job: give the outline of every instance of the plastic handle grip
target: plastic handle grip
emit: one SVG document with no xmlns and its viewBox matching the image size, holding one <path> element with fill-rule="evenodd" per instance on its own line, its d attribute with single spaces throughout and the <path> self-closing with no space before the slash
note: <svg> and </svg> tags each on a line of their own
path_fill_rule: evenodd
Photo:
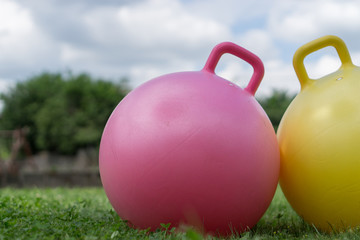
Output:
<svg viewBox="0 0 360 240">
<path fill-rule="evenodd" d="M 220 58 L 223 54 L 228 53 L 238 57 L 247 62 L 254 68 L 254 72 L 245 90 L 254 96 L 258 86 L 259 86 L 264 75 L 264 66 L 262 62 L 259 57 L 247 50 L 233 43 L 229 42 L 224 42 L 215 46 L 210 54 L 206 63 L 202 71 L 207 71 L 214 74 L 215 69 L 218 62 Z"/>
<path fill-rule="evenodd" d="M 352 65 L 353 66 L 349 52 L 343 40 L 338 37 L 330 35 L 328 35 L 314 40 L 304 45 L 297 50 L 294 55 L 293 60 L 293 65 L 298 78 L 302 89 L 309 84 L 316 80 L 310 78 L 307 73 L 304 64 L 304 60 L 306 56 L 316 51 L 326 47 L 331 46 L 335 48 L 338 54 L 341 61 L 341 67 Z"/>
</svg>

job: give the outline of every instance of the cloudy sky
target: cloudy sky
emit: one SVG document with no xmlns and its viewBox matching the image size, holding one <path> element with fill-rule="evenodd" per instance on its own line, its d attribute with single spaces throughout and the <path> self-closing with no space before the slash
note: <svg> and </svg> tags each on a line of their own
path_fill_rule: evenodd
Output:
<svg viewBox="0 0 360 240">
<path fill-rule="evenodd" d="M 0 92 L 6 91 L 17 82 L 44 71 L 63 72 L 70 70 L 75 73 L 86 72 L 96 77 L 102 77 L 116 81 L 126 76 L 134 87 L 154 77 L 172 72 L 201 70 L 212 48 L 217 44 L 224 41 L 231 41 L 248 49 L 260 57 L 265 64 L 265 76 L 257 92 L 258 96 L 268 94 L 274 89 L 285 89 L 291 92 L 299 92 L 299 85 L 292 66 L 292 57 L 298 47 L 323 35 L 331 34 L 339 36 L 346 42 L 354 63 L 360 66 L 360 1 L 355 0 L 192 0 L 59 0 L 0 0 Z M 241 60 L 230 55 L 224 55 L 216 70 L 217 74 L 242 86 L 246 85 L 252 73 L 252 67 Z M 305 62 L 309 75 L 316 78 L 337 70 L 340 64 L 334 48 L 326 48 L 309 56 Z"/>
</svg>

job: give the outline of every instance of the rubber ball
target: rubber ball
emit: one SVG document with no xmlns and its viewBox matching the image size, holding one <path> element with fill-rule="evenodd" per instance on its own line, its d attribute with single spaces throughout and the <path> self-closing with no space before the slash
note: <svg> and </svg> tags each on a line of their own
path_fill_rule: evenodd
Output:
<svg viewBox="0 0 360 240">
<path fill-rule="evenodd" d="M 308 223 L 323 231 L 340 231 L 354 227 L 360 226 L 360 141 L 360 100 L 359 96 L 360 88 L 360 68 L 353 64 L 345 44 L 340 38 L 333 36 L 325 36 L 306 44 L 297 50 L 294 56 L 294 67 L 301 85 L 301 91 L 291 103 L 281 121 L 278 131 L 281 159 L 280 184 L 287 199 L 296 212 Z M 328 46 L 334 47 L 339 55 L 341 62 L 341 67 L 336 71 L 319 79 L 313 79 L 309 77 L 304 66 L 304 59 L 308 54 Z"/>
<path fill-rule="evenodd" d="M 258 57 L 238 45 L 229 42 L 225 42 L 216 46 L 211 53 L 203 69 L 199 71 L 173 73 L 158 77 L 147 82 L 132 91 L 120 102 L 111 115 L 106 125 L 101 139 L 99 167 L 103 186 L 110 202 L 120 217 L 136 228 L 154 230 L 169 222 L 173 228 L 182 224 L 195 226 L 206 233 L 226 235 L 236 232 L 240 233 L 247 230 L 256 224 L 269 206 L 277 187 L 280 164 L 279 149 L 275 133 L 269 118 L 254 97 L 255 92 L 261 82 L 264 72 L 263 64 Z M 214 72 L 219 59 L 225 53 L 230 53 L 244 60 L 253 66 L 254 72 L 247 87 L 243 89 L 233 83 L 218 76 Z"/>
</svg>

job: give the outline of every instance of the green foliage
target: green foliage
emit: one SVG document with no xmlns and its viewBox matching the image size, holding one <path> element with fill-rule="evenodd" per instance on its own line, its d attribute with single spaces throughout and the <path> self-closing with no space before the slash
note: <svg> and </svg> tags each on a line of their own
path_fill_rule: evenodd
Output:
<svg viewBox="0 0 360 240">
<path fill-rule="evenodd" d="M 259 99 L 259 102 L 269 117 L 275 129 L 275 131 L 278 127 L 282 117 L 290 103 L 294 99 L 295 95 L 290 95 L 285 91 L 277 90 L 273 90 L 272 94 L 270 96 L 262 98 Z"/>
<path fill-rule="evenodd" d="M 0 138 L 0 162 L 1 160 L 5 160 L 9 159 L 11 153 L 10 150 L 11 152 L 11 147 L 9 141 L 5 141 L 7 140 L 5 139 Z"/>
<path fill-rule="evenodd" d="M 64 154 L 74 154 L 78 148 L 89 146 L 97 146 L 100 140 L 102 131 L 105 124 L 112 111 L 129 90 L 123 82 L 117 84 L 101 80 L 94 80 L 87 74 L 73 75 L 43 73 L 18 84 L 7 93 L 0 95 L 0 99 L 4 101 L 4 106 L 0 123 L 0 129 L 14 129 L 26 126 L 30 128 L 30 132 L 28 139 L 32 148 L 35 152 L 41 150 L 47 150 Z"/>
</svg>

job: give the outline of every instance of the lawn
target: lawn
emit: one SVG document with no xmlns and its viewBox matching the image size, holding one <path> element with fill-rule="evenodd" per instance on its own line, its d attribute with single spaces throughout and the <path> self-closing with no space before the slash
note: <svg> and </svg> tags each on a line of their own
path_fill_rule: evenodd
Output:
<svg viewBox="0 0 360 240">
<path fill-rule="evenodd" d="M 201 239 L 201 235 L 189 228 L 182 231 L 163 225 L 163 229 L 152 233 L 131 229 L 116 214 L 109 203 L 102 188 L 86 188 L 26 189 L 18 189 L 6 188 L 0 190 L 0 239 L 190 239 L 194 240 Z M 278 190 L 271 205 L 266 213 L 254 229 L 239 236 L 231 236 L 230 239 L 360 239 L 360 230 L 350 230 L 344 233 L 330 234 L 319 233 L 315 228 L 303 222 L 295 213 L 288 204 L 281 191 Z"/>
</svg>

